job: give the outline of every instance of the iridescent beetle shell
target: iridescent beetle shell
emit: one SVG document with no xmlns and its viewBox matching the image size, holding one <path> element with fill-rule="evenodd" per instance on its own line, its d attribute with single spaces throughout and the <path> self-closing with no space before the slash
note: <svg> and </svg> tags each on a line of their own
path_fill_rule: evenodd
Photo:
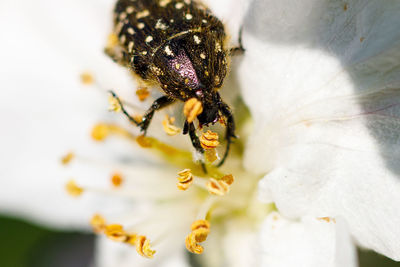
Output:
<svg viewBox="0 0 400 267">
<path fill-rule="evenodd" d="M 222 117 L 228 118 L 228 124 L 227 133 L 228 151 L 231 138 L 234 137 L 234 122 L 228 106 L 221 100 L 218 89 L 222 84 L 227 72 L 227 58 L 229 54 L 224 48 L 224 43 L 226 36 L 223 23 L 217 18 L 203 5 L 197 1 L 189 0 L 180 1 L 174 0 L 118 0 L 115 9 L 114 32 L 118 37 L 121 48 L 120 63 L 128 66 L 145 81 L 157 82 L 168 98 L 159 103 L 155 103 L 153 112 L 175 100 L 185 101 L 191 98 L 197 98 L 203 104 L 203 112 L 197 117 L 201 126 L 216 122 Z M 192 141 L 197 150 L 202 152 L 202 148 L 196 147 L 194 139 L 198 136 L 191 136 Z M 186 132 L 191 131 L 190 126 L 185 123 Z M 140 125 L 145 132 L 148 124 L 144 123 L 146 126 Z"/>
</svg>

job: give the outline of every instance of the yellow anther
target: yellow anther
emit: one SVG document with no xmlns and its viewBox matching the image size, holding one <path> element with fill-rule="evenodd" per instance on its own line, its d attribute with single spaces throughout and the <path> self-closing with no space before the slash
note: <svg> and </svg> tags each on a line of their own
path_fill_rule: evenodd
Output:
<svg viewBox="0 0 400 267">
<path fill-rule="evenodd" d="M 82 83 L 86 85 L 90 85 L 93 84 L 94 80 L 94 78 L 91 73 L 87 72 L 83 72 L 82 74 L 81 72 L 80 78 Z"/>
<path fill-rule="evenodd" d="M 218 134 L 208 130 L 207 132 L 202 134 L 199 139 L 200 139 L 201 145 L 204 149 L 211 149 L 216 148 L 219 144 L 218 138 Z"/>
<path fill-rule="evenodd" d="M 217 154 L 217 150 L 215 148 L 213 149 L 206 149 L 204 154 L 206 161 L 211 163 L 217 160 L 218 158 Z"/>
<path fill-rule="evenodd" d="M 234 182 L 234 178 L 232 174 L 227 174 L 229 175 L 226 175 L 220 178 L 220 180 L 221 180 L 228 184 L 229 185 L 230 185 Z"/>
<path fill-rule="evenodd" d="M 63 165 L 67 165 L 68 164 L 74 159 L 75 155 L 73 152 L 69 152 L 69 153 L 62 157 L 61 161 Z"/>
<path fill-rule="evenodd" d="M 135 234 L 129 234 L 128 233 L 127 238 L 124 242 L 130 245 L 135 246 L 136 246 L 137 238 L 138 236 Z"/>
<path fill-rule="evenodd" d="M 112 95 L 110 95 L 108 99 L 109 103 L 109 111 L 117 112 L 121 112 L 122 108 L 117 98 Z"/>
<path fill-rule="evenodd" d="M 150 241 L 144 236 L 138 236 L 136 239 L 136 249 L 138 254 L 144 257 L 148 258 L 152 258 L 156 251 L 151 249 L 150 245 Z"/>
<path fill-rule="evenodd" d="M 144 101 L 146 99 L 150 96 L 150 93 L 147 87 L 141 87 L 136 90 L 136 94 L 138 97 L 140 101 Z"/>
<path fill-rule="evenodd" d="M 100 124 L 95 125 L 92 130 L 91 135 L 92 138 L 97 141 L 102 141 L 106 138 L 107 138 L 110 133 L 110 131 L 108 125 L 102 123 L 98 123 Z"/>
<path fill-rule="evenodd" d="M 178 189 L 184 191 L 188 189 L 189 187 L 193 182 L 193 174 L 192 174 L 190 169 L 186 169 L 184 170 L 183 170 L 178 173 L 179 177 L 178 176 L 178 181 L 177 185 Z"/>
<path fill-rule="evenodd" d="M 103 232 L 106 228 L 106 222 L 104 218 L 100 215 L 98 214 L 96 214 L 91 218 L 90 223 L 94 231 L 94 232 L 99 233 Z"/>
<path fill-rule="evenodd" d="M 229 192 L 230 186 L 233 183 L 234 179 L 232 175 L 227 175 L 218 180 L 211 178 L 210 179 L 207 183 L 206 186 L 210 194 L 221 196 L 222 196 Z"/>
<path fill-rule="evenodd" d="M 331 222 L 336 223 L 336 220 L 334 218 L 328 217 L 321 217 L 317 219 L 322 220 L 329 223 Z"/>
<path fill-rule="evenodd" d="M 91 134 L 92 138 L 97 141 L 104 141 L 109 135 L 113 134 L 118 135 L 132 139 L 134 136 L 129 132 L 123 128 L 119 126 L 110 124 L 102 123 L 97 123 L 93 128 Z"/>
<path fill-rule="evenodd" d="M 66 190 L 71 196 L 76 197 L 80 196 L 84 191 L 84 189 L 78 186 L 74 180 L 69 180 L 71 181 L 68 181 L 65 188 L 66 188 Z"/>
<path fill-rule="evenodd" d="M 191 226 L 191 228 L 192 232 L 186 237 L 185 242 L 186 248 L 191 252 L 196 254 L 200 254 L 203 253 L 203 247 L 198 243 L 204 242 L 206 239 L 210 231 L 210 225 L 208 221 L 204 220 L 199 220 L 194 222 Z"/>
<path fill-rule="evenodd" d="M 123 181 L 122 175 L 119 173 L 114 173 L 111 178 L 111 181 L 114 187 L 120 187 Z"/>
<path fill-rule="evenodd" d="M 193 222 L 191 226 L 191 230 L 193 231 L 201 228 L 204 228 L 209 230 L 210 228 L 210 223 L 206 220 L 198 220 L 194 222 Z"/>
<path fill-rule="evenodd" d="M 166 114 L 165 118 L 162 123 L 163 125 L 164 130 L 169 136 L 173 136 L 179 133 L 181 129 L 177 127 L 174 125 L 172 124 L 175 122 L 175 118 L 174 117 L 170 117 L 167 115 Z"/>
<path fill-rule="evenodd" d="M 153 146 L 153 142 L 154 143 L 152 138 L 144 136 L 145 135 L 141 135 L 136 138 L 136 142 L 142 147 L 145 148 L 149 148 Z"/>
<path fill-rule="evenodd" d="M 199 100 L 195 98 L 191 98 L 185 102 L 183 111 L 186 118 L 189 123 L 193 122 L 196 117 L 200 114 L 202 113 L 203 109 L 202 104 Z"/>
<path fill-rule="evenodd" d="M 112 224 L 110 225 L 106 225 L 104 232 L 107 237 L 114 241 L 121 242 L 125 242 L 128 238 L 128 237 L 127 233 L 123 230 L 123 226 L 118 224 Z"/>
</svg>

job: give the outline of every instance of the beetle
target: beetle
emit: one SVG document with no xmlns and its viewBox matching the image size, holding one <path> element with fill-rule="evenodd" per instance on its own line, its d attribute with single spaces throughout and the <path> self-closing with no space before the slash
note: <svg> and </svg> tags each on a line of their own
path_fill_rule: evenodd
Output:
<svg viewBox="0 0 400 267">
<path fill-rule="evenodd" d="M 222 85 L 228 69 L 228 60 L 231 55 L 245 51 L 239 38 L 239 47 L 225 49 L 225 43 L 227 39 L 223 23 L 216 17 L 202 3 L 192 0 L 117 0 L 114 12 L 114 33 L 118 38 L 119 44 L 113 47 L 106 48 L 106 53 L 115 61 L 129 68 L 143 81 L 149 83 L 157 83 L 166 94 L 156 100 L 144 114 L 142 121 L 138 122 L 132 118 L 124 108 L 118 97 L 113 93 L 114 97 L 118 100 L 124 114 L 135 124 L 140 127 L 141 131 L 145 134 L 155 112 L 171 104 L 177 100 L 185 102 L 191 99 L 197 99 L 201 104 L 201 113 L 196 114 L 200 127 L 215 123 L 219 121 L 226 123 L 226 147 L 224 155 L 217 166 L 221 166 L 227 158 L 232 140 L 235 136 L 235 124 L 233 115 L 229 106 L 222 100 L 218 90 Z M 193 146 L 199 153 L 205 153 L 201 145 L 193 121 L 186 119 L 183 129 L 183 134 L 189 134 Z"/>
</svg>

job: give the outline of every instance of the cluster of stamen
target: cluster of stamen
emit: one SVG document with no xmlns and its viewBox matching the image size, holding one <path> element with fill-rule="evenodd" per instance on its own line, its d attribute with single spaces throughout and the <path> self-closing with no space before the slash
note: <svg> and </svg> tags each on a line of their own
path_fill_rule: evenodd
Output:
<svg viewBox="0 0 400 267">
<path fill-rule="evenodd" d="M 168 134 L 166 135 L 172 136 L 176 135 L 180 132 L 182 130 L 174 125 L 175 119 L 174 117 L 170 117 L 167 115 L 166 114 L 165 118 L 162 123 L 164 131 Z"/>
<path fill-rule="evenodd" d="M 112 134 L 124 137 L 133 140 L 143 148 L 150 149 L 160 152 L 168 160 L 172 162 L 178 162 L 178 166 L 191 167 L 183 170 L 178 173 L 177 189 L 184 191 L 186 190 L 193 184 L 199 189 L 194 192 L 207 192 L 212 195 L 221 196 L 227 195 L 234 180 L 233 175 L 223 175 L 214 167 L 210 164 L 208 165 L 208 175 L 215 178 L 201 179 L 204 173 L 199 167 L 195 165 L 190 157 L 191 153 L 186 151 L 182 151 L 171 146 L 165 144 L 154 138 L 141 135 L 137 136 L 117 125 L 101 123 L 94 126 L 91 135 L 94 140 L 99 141 L 103 141 Z M 135 247 L 138 254 L 148 258 L 152 258 L 155 252 L 150 246 L 150 242 L 145 236 L 134 233 L 127 232 L 121 224 L 107 224 L 105 219 L 100 215 L 96 214 L 92 218 L 90 222 L 95 233 L 103 234 L 113 241 L 127 244 Z M 200 210 L 201 215 L 196 218 L 205 218 L 195 221 L 191 226 L 191 232 L 185 237 L 185 245 L 189 252 L 197 254 L 203 253 L 204 249 L 200 243 L 205 242 L 210 231 L 210 225 L 209 218 L 211 210 L 215 197 L 208 195 L 205 202 Z M 219 144 L 218 138 L 218 134 L 208 130 L 199 137 L 200 143 L 205 152 L 206 162 L 211 163 L 218 159 L 216 148 Z M 203 111 L 202 103 L 197 98 L 191 98 L 185 102 L 183 112 L 188 123 L 192 123 Z M 174 125 L 175 118 L 167 116 L 162 123 L 165 132 L 171 136 L 178 134 L 182 130 Z M 70 180 L 66 185 L 66 189 L 69 194 L 76 197 L 81 195 L 85 190 L 83 187 L 77 185 L 74 180 Z M 110 110 L 117 112 L 125 111 L 122 102 L 113 92 L 109 98 L 110 106 Z M 124 182 L 124 178 L 118 171 L 111 175 L 111 184 L 115 189 L 121 187 Z M 140 88 L 136 93 L 141 101 L 145 99 L 150 95 L 146 88 Z M 62 164 L 67 165 L 70 161 L 76 157 L 74 153 L 70 152 L 62 158 Z M 133 116 L 134 120 L 139 122 L 143 119 L 138 116 Z M 111 36 L 109 41 L 110 45 L 115 41 Z M 200 177 L 194 182 L 194 173 Z M 199 197 L 203 198 L 205 194 L 201 193 Z"/>
<path fill-rule="evenodd" d="M 222 196 L 228 193 L 230 189 L 231 184 L 234 182 L 234 179 L 232 175 L 230 174 L 224 176 L 218 180 L 214 179 L 215 178 L 210 178 L 206 185 L 209 192 L 214 195 Z"/>
<path fill-rule="evenodd" d="M 86 85 L 90 85 L 94 83 L 94 79 L 92 75 L 90 74 L 92 73 L 87 72 L 83 72 L 80 77 L 82 83 Z"/>
<path fill-rule="evenodd" d="M 121 174 L 119 173 L 114 173 L 111 178 L 111 182 L 114 187 L 117 188 L 121 186 L 123 182 L 123 178 Z"/>
<path fill-rule="evenodd" d="M 184 191 L 188 189 L 193 182 L 194 180 L 193 174 L 192 174 L 190 169 L 184 169 L 178 173 L 178 181 L 177 185 L 178 189 Z"/>
<path fill-rule="evenodd" d="M 77 197 L 81 195 L 84 191 L 85 190 L 81 187 L 77 185 L 75 181 L 71 179 L 71 180 L 68 181 L 65 187 L 68 194 L 74 197 Z"/>
<path fill-rule="evenodd" d="M 199 139 L 200 141 L 201 146 L 205 149 L 205 157 L 207 161 L 211 163 L 217 160 L 218 158 L 216 147 L 219 145 L 218 136 L 218 134 L 208 130 L 208 131 L 202 134 Z"/>
<path fill-rule="evenodd" d="M 61 161 L 63 165 L 67 165 L 75 158 L 75 154 L 72 152 L 67 153 L 65 156 L 62 157 Z"/>
<path fill-rule="evenodd" d="M 219 144 L 218 138 L 218 134 L 208 130 L 208 131 L 202 134 L 199 139 L 200 139 L 201 145 L 204 149 L 215 149 Z"/>
<path fill-rule="evenodd" d="M 196 117 L 202 113 L 203 109 L 202 103 L 197 99 L 195 98 L 191 98 L 185 102 L 183 112 L 186 117 L 186 120 L 190 123 L 194 121 Z"/>
<path fill-rule="evenodd" d="M 104 218 L 100 214 L 95 214 L 92 218 L 90 222 L 93 228 L 94 232 L 99 234 L 103 234 L 113 241 L 128 244 L 136 247 L 137 253 L 142 256 L 148 258 L 152 258 L 156 251 L 151 249 L 150 242 L 146 237 L 142 235 L 138 235 L 134 233 L 129 233 L 124 230 L 122 225 L 118 224 L 107 224 Z"/>
<path fill-rule="evenodd" d="M 136 90 L 136 94 L 139 100 L 142 101 L 146 100 L 150 95 L 150 92 L 147 87 L 141 87 Z"/>
<path fill-rule="evenodd" d="M 196 254 L 200 254 L 203 253 L 204 249 L 199 243 L 201 243 L 205 241 L 210 231 L 210 223 L 206 220 L 196 220 L 191 226 L 191 233 L 186 237 L 185 242 L 186 248 L 191 252 Z"/>
</svg>

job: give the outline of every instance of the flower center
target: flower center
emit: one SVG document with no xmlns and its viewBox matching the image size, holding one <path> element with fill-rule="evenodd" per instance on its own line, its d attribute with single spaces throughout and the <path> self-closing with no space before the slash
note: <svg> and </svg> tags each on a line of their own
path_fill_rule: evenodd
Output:
<svg viewBox="0 0 400 267">
<path fill-rule="evenodd" d="M 239 219 L 247 222 L 250 228 L 258 224 L 259 219 L 272 209 L 257 202 L 255 193 L 258 177 L 245 172 L 241 166 L 241 153 L 234 150 L 231 154 L 229 159 L 222 168 L 217 168 L 212 164 L 219 158 L 217 149 L 219 145 L 218 134 L 209 130 L 203 133 L 200 138 L 201 145 L 205 151 L 204 156 L 207 172 L 200 165 L 194 162 L 192 153 L 167 144 L 156 138 L 133 134 L 129 129 L 115 124 L 99 123 L 93 127 L 91 136 L 94 141 L 104 142 L 111 137 L 119 137 L 153 154 L 167 164 L 162 165 L 158 163 L 153 166 L 135 166 L 121 162 L 103 162 L 85 158 L 79 154 L 69 153 L 61 160 L 64 165 L 68 165 L 72 163 L 89 165 L 114 170 L 108 177 L 109 186 L 100 187 L 82 183 L 78 185 L 73 179 L 66 184 L 66 191 L 72 196 L 79 196 L 85 193 L 111 195 L 116 198 L 122 198 L 132 202 L 137 206 L 145 203 L 146 208 L 136 211 L 133 216 L 126 216 L 106 219 L 106 215 L 94 214 L 90 222 L 95 233 L 102 234 L 114 241 L 134 246 L 138 254 L 148 258 L 152 258 L 158 245 L 171 237 L 182 236 L 182 229 L 189 229 L 182 238 L 188 251 L 197 254 L 203 253 L 204 249 L 202 244 L 213 231 L 214 226 L 223 225 L 227 221 Z M 180 129 L 174 125 L 175 118 L 167 115 L 159 129 L 164 129 L 166 135 L 173 136 L 179 133 Z M 111 111 L 121 112 L 120 101 L 110 97 Z M 175 175 L 169 175 L 170 171 L 175 169 Z M 85 80 L 89 80 L 86 74 Z"/>
</svg>

